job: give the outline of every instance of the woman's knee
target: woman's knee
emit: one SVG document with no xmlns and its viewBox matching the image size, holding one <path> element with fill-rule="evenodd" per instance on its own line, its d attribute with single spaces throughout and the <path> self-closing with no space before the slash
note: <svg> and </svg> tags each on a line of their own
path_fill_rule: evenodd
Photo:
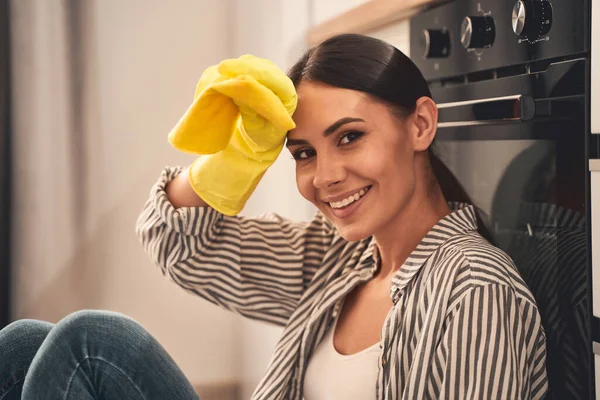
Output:
<svg viewBox="0 0 600 400">
<path fill-rule="evenodd" d="M 116 333 L 126 330 L 130 332 L 143 331 L 144 329 L 141 325 L 131 318 L 123 314 L 111 311 L 91 310 L 83 310 L 72 313 L 66 317 L 57 324 L 57 328 L 65 328 L 72 331 L 81 329 L 88 330 L 93 330 L 110 331 Z"/>
<path fill-rule="evenodd" d="M 82 344 L 88 346 L 107 348 L 114 348 L 143 347 L 153 340 L 151 337 L 141 325 L 131 318 L 119 313 L 108 311 L 84 310 L 73 313 L 66 317 L 57 324 L 53 332 L 54 339 L 59 339 L 72 345 Z"/>
<path fill-rule="evenodd" d="M 10 324 L 0 331 L 0 398 L 20 398 L 21 389 L 23 381 L 30 367 L 32 362 L 52 328 L 52 324 L 45 322 L 33 320 L 20 320 Z"/>
<path fill-rule="evenodd" d="M 22 319 L 14 322 L 8 325 L 0 331 L 0 354 L 9 354 L 14 352 L 18 352 L 22 353 L 27 351 L 35 353 L 54 326 L 48 322 L 29 319 Z"/>
<path fill-rule="evenodd" d="M 95 310 L 82 310 L 80 311 L 76 311 L 62 319 L 57 325 L 63 326 L 67 325 L 73 328 L 103 325 L 120 325 L 134 323 L 136 322 L 129 317 L 113 311 Z"/>
</svg>

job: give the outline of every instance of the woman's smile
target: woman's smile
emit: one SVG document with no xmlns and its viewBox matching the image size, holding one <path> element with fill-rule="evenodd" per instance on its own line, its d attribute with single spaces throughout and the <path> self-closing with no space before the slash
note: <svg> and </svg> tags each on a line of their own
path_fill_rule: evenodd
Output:
<svg viewBox="0 0 600 400">
<path fill-rule="evenodd" d="M 324 201 L 328 206 L 332 214 L 337 218 L 346 218 L 355 212 L 358 208 L 364 202 L 364 198 L 368 193 L 372 186 L 373 185 L 369 185 L 353 193 L 348 196 L 337 196 L 337 199 L 335 200 Z"/>
</svg>

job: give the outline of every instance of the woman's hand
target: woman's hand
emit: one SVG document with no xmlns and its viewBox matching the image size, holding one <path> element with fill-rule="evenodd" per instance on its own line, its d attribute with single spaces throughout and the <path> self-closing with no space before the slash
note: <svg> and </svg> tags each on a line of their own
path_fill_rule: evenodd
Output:
<svg viewBox="0 0 600 400">
<path fill-rule="evenodd" d="M 169 135 L 169 141 L 178 150 L 200 155 L 182 175 L 190 180 L 185 185 L 181 176 L 172 183 L 168 194 L 174 205 L 207 205 L 226 215 L 236 215 L 241 211 L 265 172 L 274 162 L 283 148 L 287 131 L 295 127 L 292 116 L 297 104 L 297 95 L 292 81 L 273 63 L 267 60 L 248 55 L 235 59 L 224 60 L 217 66 L 209 67 L 203 74 L 197 87 L 194 101 Z M 203 200 L 195 199 L 191 191 Z"/>
</svg>

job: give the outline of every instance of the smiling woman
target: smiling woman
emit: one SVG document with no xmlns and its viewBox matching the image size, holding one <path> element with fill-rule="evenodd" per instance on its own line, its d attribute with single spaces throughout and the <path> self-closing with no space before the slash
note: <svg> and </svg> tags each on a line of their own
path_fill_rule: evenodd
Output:
<svg viewBox="0 0 600 400">
<path fill-rule="evenodd" d="M 165 168 L 138 220 L 137 232 L 144 247 L 159 268 L 185 290 L 243 316 L 285 327 L 267 370 L 251 398 L 265 400 L 473 398 L 541 399 L 547 391 L 545 336 L 535 301 L 510 258 L 480 235 L 474 206 L 466 204 L 451 208 L 438 180 L 440 168 L 430 150 L 437 131 L 437 110 L 423 76 L 409 58 L 385 42 L 359 35 L 342 35 L 329 39 L 306 53 L 291 70 L 288 78 L 270 62 L 249 57 L 226 61 L 207 70 L 200 80 L 194 102 L 171 136 L 178 145 L 189 139 L 196 148 L 212 148 L 189 168 Z M 96 399 L 95 370 L 109 367 L 91 362 L 77 374 L 70 374 L 75 357 L 91 349 L 105 354 L 116 371 L 132 371 L 127 380 L 114 378 L 120 387 L 99 385 L 105 398 L 119 397 L 109 390 L 123 390 L 134 398 L 193 399 L 188 382 L 165 352 L 142 328 L 124 316 L 101 314 L 79 314 L 54 327 L 22 323 L 0 333 L 0 345 L 4 339 L 21 357 L 25 370 L 35 354 L 33 365 L 25 378 L 24 398 L 54 398 L 42 383 L 54 378 L 68 388 L 72 376 L 76 389 Z M 300 224 L 274 215 L 253 218 L 235 215 L 283 147 L 284 141 L 296 161 L 296 179 L 299 192 L 319 209 L 312 221 Z M 20 338 L 27 332 L 36 332 L 36 341 L 24 342 Z M 269 102 L 248 106 L 257 93 Z M 253 110 L 261 107 L 274 114 L 268 118 Z M 215 101 L 223 113 L 211 114 Z"/>
<path fill-rule="evenodd" d="M 475 207 L 467 203 L 451 208 L 448 201 L 461 189 L 450 185 L 441 187 L 437 178 L 447 172 L 430 150 L 437 131 L 437 109 L 423 75 L 406 55 L 387 43 L 361 35 L 339 35 L 324 42 L 303 55 L 288 73 L 298 98 L 293 118 L 295 126 L 287 132 L 286 147 L 296 161 L 296 181 L 300 194 L 319 209 L 311 223 L 295 223 L 275 215 L 259 218 L 222 215 L 194 195 L 194 179 L 179 168 L 166 169 L 137 224 L 142 242 L 157 264 L 185 289 L 247 317 L 271 322 L 286 327 L 268 368 L 252 399 L 318 399 L 511 398 L 542 399 L 547 391 L 545 336 L 535 301 L 510 258 L 480 235 Z M 212 171 L 225 178 L 225 171 Z"/>
</svg>

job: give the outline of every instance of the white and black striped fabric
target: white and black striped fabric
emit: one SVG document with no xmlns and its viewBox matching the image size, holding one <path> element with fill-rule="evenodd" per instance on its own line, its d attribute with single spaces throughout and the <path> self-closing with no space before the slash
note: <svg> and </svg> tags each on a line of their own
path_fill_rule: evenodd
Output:
<svg viewBox="0 0 600 400">
<path fill-rule="evenodd" d="M 382 327 L 376 399 L 542 399 L 547 390 L 545 336 L 534 300 L 509 257 L 483 239 L 476 231 L 475 210 L 469 205 L 445 217 L 427 234 L 393 278 L 390 295 L 394 304 Z M 165 184 L 181 172 L 181 168 L 166 168 L 155 186 L 137 224 L 137 232 L 146 250 L 157 265 L 180 286 L 214 303 L 247 317 L 277 324 L 285 328 L 264 376 L 251 399 L 302 399 L 303 380 L 310 354 L 331 326 L 344 298 L 357 284 L 370 280 L 377 269 L 377 253 L 375 241 L 371 238 L 355 242 L 346 242 L 319 212 L 310 223 L 296 223 L 271 215 L 260 218 L 227 217 L 209 208 L 173 208 L 164 192 Z"/>
</svg>

